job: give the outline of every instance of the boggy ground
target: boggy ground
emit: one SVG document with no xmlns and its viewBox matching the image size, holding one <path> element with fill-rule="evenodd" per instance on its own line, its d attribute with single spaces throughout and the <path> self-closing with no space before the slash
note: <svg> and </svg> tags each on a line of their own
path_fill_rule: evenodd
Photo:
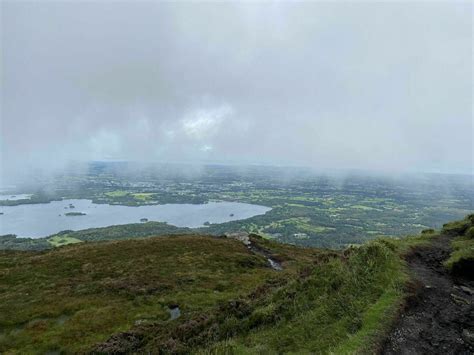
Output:
<svg viewBox="0 0 474 355">
<path fill-rule="evenodd" d="M 412 296 L 410 296 L 399 320 L 390 334 L 382 350 L 382 354 L 472 354 L 474 349 L 474 283 L 473 278 L 474 270 L 471 270 L 471 279 L 463 278 L 456 278 L 444 267 L 443 262 L 450 256 L 452 235 L 442 234 L 429 244 L 416 247 L 407 257 L 407 262 L 414 279 Z"/>
<path fill-rule="evenodd" d="M 270 267 L 266 256 L 253 253 L 240 242 L 224 238 L 193 235 L 185 235 L 96 243 L 79 243 L 41 252 L 0 251 L 0 354 L 32 354 L 53 352 L 68 353 L 87 353 L 95 343 L 107 340 L 112 334 L 125 331 L 137 325 L 145 325 L 149 323 L 163 323 L 166 328 L 170 317 L 169 306 L 178 304 L 184 317 L 196 313 L 206 313 L 218 305 L 246 295 L 270 280 L 281 280 L 292 279 L 299 269 L 312 264 L 329 252 L 312 249 L 303 249 L 261 240 L 262 248 L 271 252 L 272 258 L 281 262 L 283 270 L 277 272 Z"/>
</svg>

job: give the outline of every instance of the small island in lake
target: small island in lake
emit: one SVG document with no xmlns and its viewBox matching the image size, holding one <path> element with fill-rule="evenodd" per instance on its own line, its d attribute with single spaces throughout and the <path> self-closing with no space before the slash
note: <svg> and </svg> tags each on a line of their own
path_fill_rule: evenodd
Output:
<svg viewBox="0 0 474 355">
<path fill-rule="evenodd" d="M 141 217 L 140 222 L 148 222 L 148 219 L 146 218 L 142 218 Z"/>
<path fill-rule="evenodd" d="M 64 216 L 82 216 L 86 215 L 86 213 L 80 212 L 68 212 L 64 214 L 66 215 Z"/>
</svg>

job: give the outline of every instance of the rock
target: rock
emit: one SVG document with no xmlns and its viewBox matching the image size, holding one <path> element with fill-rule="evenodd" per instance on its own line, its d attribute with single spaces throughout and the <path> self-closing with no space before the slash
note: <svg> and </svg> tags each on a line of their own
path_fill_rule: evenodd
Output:
<svg viewBox="0 0 474 355">
<path fill-rule="evenodd" d="M 173 304 L 173 305 L 168 306 L 168 311 L 170 315 L 170 320 L 174 320 L 180 317 L 181 315 L 181 311 L 178 305 Z"/>
<path fill-rule="evenodd" d="M 462 335 L 462 339 L 467 343 L 472 346 L 474 346 L 474 332 L 470 331 L 467 329 L 463 329 Z"/>
<path fill-rule="evenodd" d="M 461 304 L 465 303 L 466 304 L 470 304 L 469 300 L 466 299 L 460 296 L 456 295 L 452 293 L 450 294 L 453 299 L 456 303 Z"/>
<path fill-rule="evenodd" d="M 279 271 L 283 270 L 283 268 L 280 263 L 270 258 L 267 258 L 268 261 L 270 265 L 274 270 Z"/>
<path fill-rule="evenodd" d="M 249 238 L 249 234 L 246 232 L 234 232 L 236 233 L 231 233 L 225 234 L 226 238 L 233 239 L 237 240 L 241 242 L 245 245 L 249 246 L 251 243 Z"/>
<path fill-rule="evenodd" d="M 474 290 L 473 290 L 470 288 L 466 286 L 461 285 L 460 288 L 461 290 L 470 295 L 474 295 Z"/>
</svg>

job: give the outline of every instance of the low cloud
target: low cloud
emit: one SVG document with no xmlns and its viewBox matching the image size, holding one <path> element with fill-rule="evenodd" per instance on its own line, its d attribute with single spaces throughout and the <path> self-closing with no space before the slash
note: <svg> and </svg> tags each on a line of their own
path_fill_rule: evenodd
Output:
<svg viewBox="0 0 474 355">
<path fill-rule="evenodd" d="M 472 4 L 465 2 L 371 2 L 367 3 L 285 2 L 266 3 L 42 2 L 2 1 L 2 43 L 1 172 L 3 180 L 24 176 L 29 167 L 57 171 L 75 161 L 98 159 L 125 159 L 129 160 L 252 163 L 306 165 L 319 168 L 351 168 L 407 171 L 473 172 L 472 82 Z"/>
<path fill-rule="evenodd" d="M 219 107 L 206 109 L 200 109 L 194 110 L 186 114 L 185 118 L 181 121 L 182 127 L 186 135 L 192 139 L 203 140 L 218 134 L 224 122 L 234 111 L 232 107 L 228 105 L 224 105 Z"/>
</svg>

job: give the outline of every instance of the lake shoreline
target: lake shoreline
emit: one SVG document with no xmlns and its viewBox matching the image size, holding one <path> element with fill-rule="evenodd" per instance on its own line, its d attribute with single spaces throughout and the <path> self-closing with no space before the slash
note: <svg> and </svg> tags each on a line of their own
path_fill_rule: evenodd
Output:
<svg viewBox="0 0 474 355">
<path fill-rule="evenodd" d="M 65 231 L 76 231 L 120 225 L 140 223 L 159 222 L 180 228 L 202 228 L 211 224 L 216 224 L 245 219 L 268 212 L 271 208 L 264 206 L 235 202 L 209 202 L 202 204 L 171 204 L 140 206 L 128 206 L 104 204 L 97 204 L 88 199 L 70 199 L 41 204 L 26 204 L 15 206 L 2 206 L 0 210 L 3 214 L 1 217 L 0 236 L 15 235 L 19 238 L 29 238 L 36 239 L 49 237 Z"/>
</svg>

